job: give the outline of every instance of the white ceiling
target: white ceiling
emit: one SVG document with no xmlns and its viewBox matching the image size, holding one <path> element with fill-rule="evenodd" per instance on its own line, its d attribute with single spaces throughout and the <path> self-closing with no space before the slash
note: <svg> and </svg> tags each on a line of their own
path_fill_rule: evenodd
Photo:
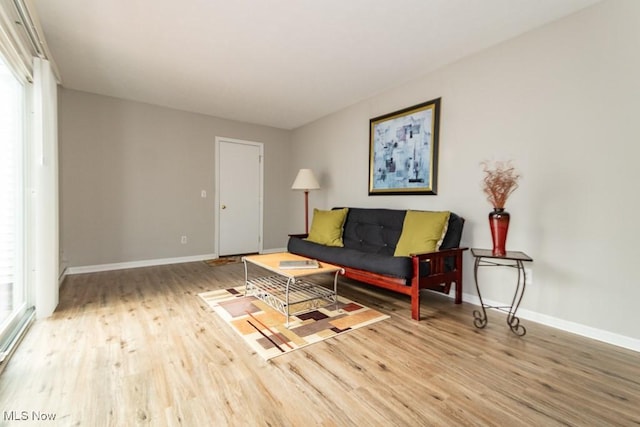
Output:
<svg viewBox="0 0 640 427">
<path fill-rule="evenodd" d="M 183 0 L 33 0 L 54 59 L 60 69 L 64 87 L 185 110 L 225 118 L 288 129 L 293 129 L 388 89 L 417 78 L 441 66 L 586 7 L 599 0 Z"/>
</svg>

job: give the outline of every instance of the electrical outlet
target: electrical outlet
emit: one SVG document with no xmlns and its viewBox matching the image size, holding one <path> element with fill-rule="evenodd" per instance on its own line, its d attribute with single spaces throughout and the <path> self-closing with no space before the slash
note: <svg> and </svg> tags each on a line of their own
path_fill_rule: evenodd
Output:
<svg viewBox="0 0 640 427">
<path fill-rule="evenodd" d="M 181 236 L 181 244 L 187 244 L 187 237 L 188 236 L 185 235 Z"/>
<path fill-rule="evenodd" d="M 526 279 L 525 284 L 526 285 L 532 285 L 533 283 L 533 270 L 529 268 L 525 268 Z"/>
<path fill-rule="evenodd" d="M 207 193 L 206 190 L 201 190 L 201 198 L 205 198 L 207 197 Z"/>
</svg>

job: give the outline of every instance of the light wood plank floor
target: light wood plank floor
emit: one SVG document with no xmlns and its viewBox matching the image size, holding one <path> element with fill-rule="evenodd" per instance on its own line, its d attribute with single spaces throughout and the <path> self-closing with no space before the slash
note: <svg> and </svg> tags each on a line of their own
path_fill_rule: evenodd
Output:
<svg viewBox="0 0 640 427">
<path fill-rule="evenodd" d="M 242 284 L 242 264 L 209 267 L 202 262 L 69 276 L 61 288 L 60 305 L 53 317 L 36 322 L 0 378 L 0 425 L 125 426 L 141 425 L 164 426 L 404 426 L 462 426 L 466 425 L 529 426 L 571 425 L 575 426 L 640 425 L 640 354 L 525 321 L 528 332 L 522 339 L 512 334 L 504 323 L 504 314 L 491 311 L 489 325 L 483 331 L 472 327 L 472 304 L 454 305 L 451 299 L 427 292 L 423 296 L 421 323 L 410 320 L 409 298 L 342 279 L 339 293 L 392 315 L 390 319 L 265 362 L 196 297 L 199 292 Z M 56 422 L 7 421 L 10 412 L 19 415 L 24 411 L 55 414 Z"/>
</svg>

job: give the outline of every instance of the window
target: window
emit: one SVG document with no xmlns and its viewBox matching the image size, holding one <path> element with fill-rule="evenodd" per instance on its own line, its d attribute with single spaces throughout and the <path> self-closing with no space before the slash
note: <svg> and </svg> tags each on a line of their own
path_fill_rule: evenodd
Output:
<svg viewBox="0 0 640 427">
<path fill-rule="evenodd" d="M 25 88 L 0 57 L 0 363 L 3 360 L 8 347 L 19 328 L 27 310 L 27 295 L 25 283 L 25 274 L 24 249 L 25 245 L 24 206 L 25 187 L 24 182 L 24 158 L 25 148 L 24 125 L 25 117 L 24 98 Z"/>
</svg>

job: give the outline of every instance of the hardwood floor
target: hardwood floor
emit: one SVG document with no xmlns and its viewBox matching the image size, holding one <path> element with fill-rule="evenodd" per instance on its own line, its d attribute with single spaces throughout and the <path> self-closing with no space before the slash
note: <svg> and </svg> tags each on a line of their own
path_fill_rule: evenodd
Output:
<svg viewBox="0 0 640 427">
<path fill-rule="evenodd" d="M 69 276 L 61 288 L 60 305 L 53 317 L 35 323 L 0 378 L 0 425 L 124 426 L 137 425 L 170 426 L 303 426 L 480 425 L 573 426 L 640 425 L 640 354 L 525 321 L 528 332 L 522 339 L 509 332 L 503 313 L 489 312 L 489 325 L 483 331 L 472 327 L 472 304 L 454 305 L 450 298 L 426 292 L 422 299 L 422 322 L 411 321 L 409 298 L 341 279 L 339 293 L 392 315 L 390 319 L 264 362 L 196 296 L 199 292 L 242 284 L 242 264 L 211 267 L 202 262 Z M 55 422 L 33 421 L 37 414 L 54 414 Z M 14 421 L 26 414 L 28 421 Z"/>
</svg>

